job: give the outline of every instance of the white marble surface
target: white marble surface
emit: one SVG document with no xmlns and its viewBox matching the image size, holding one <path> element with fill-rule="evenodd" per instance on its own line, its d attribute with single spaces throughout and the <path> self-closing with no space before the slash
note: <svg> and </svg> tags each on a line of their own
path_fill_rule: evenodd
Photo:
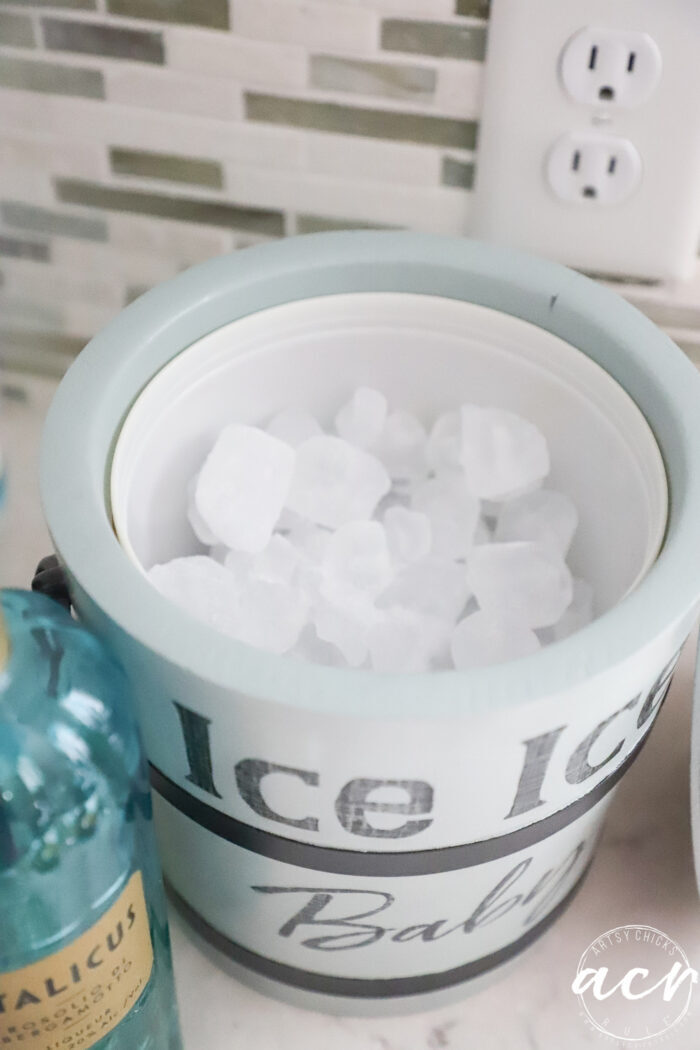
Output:
<svg viewBox="0 0 700 1050">
<path fill-rule="evenodd" d="M 573 1050 L 614 1044 L 585 1026 L 570 986 L 581 951 L 599 934 L 615 926 L 637 922 L 655 926 L 680 942 L 693 966 L 700 969 L 700 905 L 693 872 L 689 820 L 689 740 L 691 689 L 695 654 L 693 640 L 685 650 L 670 693 L 646 748 L 619 787 L 593 869 L 572 907 L 507 976 L 479 994 L 438 1012 L 382 1020 L 342 1019 L 298 1010 L 257 995 L 218 970 L 200 951 L 180 918 L 172 916 L 176 971 L 186 1050 L 505 1050 Z M 40 514 L 37 479 L 37 449 L 41 422 L 55 385 L 50 380 L 14 375 L 5 376 L 6 391 L 0 416 L 0 438 L 9 463 L 9 511 L 3 523 L 0 550 L 0 583 L 27 587 L 37 560 L 50 550 L 50 541 Z M 697 989 L 686 1023 L 672 1030 L 662 1041 L 671 1050 L 695 1050 L 700 1044 L 700 993 Z"/>
</svg>

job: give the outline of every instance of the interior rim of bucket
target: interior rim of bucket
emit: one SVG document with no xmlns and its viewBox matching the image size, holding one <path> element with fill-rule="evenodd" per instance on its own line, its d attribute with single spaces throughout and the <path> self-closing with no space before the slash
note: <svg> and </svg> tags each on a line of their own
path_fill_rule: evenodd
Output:
<svg viewBox="0 0 700 1050">
<path fill-rule="evenodd" d="M 117 435 L 109 468 L 109 505 L 115 533 L 124 550 L 142 573 L 146 571 L 132 543 L 129 528 L 134 453 L 141 441 L 158 428 L 157 410 L 165 404 L 169 410 L 186 399 L 198 381 L 252 355 L 283 347 L 293 336 L 307 338 L 313 334 L 332 339 L 335 332 L 356 331 L 358 340 L 373 325 L 389 328 L 394 339 L 403 327 L 435 338 L 436 332 L 458 336 L 464 343 L 464 354 L 474 344 L 499 356 L 524 362 L 566 384 L 570 391 L 586 401 L 592 413 L 598 412 L 623 441 L 639 474 L 643 477 L 650 520 L 644 559 L 615 605 L 637 587 L 660 552 L 666 530 L 668 513 L 668 486 L 663 460 L 651 427 L 634 401 L 617 381 L 582 351 L 549 332 L 519 318 L 469 302 L 399 293 L 371 292 L 319 297 L 278 305 L 228 323 L 185 348 L 151 378 L 131 406 Z M 441 412 L 452 406 L 442 405 Z"/>
<path fill-rule="evenodd" d="M 695 534 L 700 515 L 700 472 L 696 454 L 700 444 L 700 377 L 679 349 L 643 315 L 610 291 L 560 265 L 489 244 L 427 234 L 356 232 L 313 235 L 257 247 L 235 256 L 212 259 L 153 290 L 121 314 L 96 337 L 63 379 L 43 431 L 41 493 L 53 541 L 79 593 L 125 632 L 173 664 L 227 691 L 242 691 L 287 704 L 366 716 L 412 717 L 488 713 L 570 689 L 624 661 L 670 630 L 689 627 L 700 594 L 700 547 Z M 403 290 L 477 302 L 528 320 L 578 346 L 621 383 L 650 422 L 667 467 L 671 496 L 668 533 L 664 548 L 644 580 L 626 599 L 583 630 L 525 659 L 476 670 L 393 674 L 325 667 L 270 655 L 219 635 L 158 595 L 129 560 L 112 531 L 105 509 L 105 472 L 115 435 L 136 395 L 167 361 L 208 331 L 263 307 L 315 295 L 374 290 Z M 426 683 L 430 686 L 430 706 L 426 709 Z"/>
</svg>

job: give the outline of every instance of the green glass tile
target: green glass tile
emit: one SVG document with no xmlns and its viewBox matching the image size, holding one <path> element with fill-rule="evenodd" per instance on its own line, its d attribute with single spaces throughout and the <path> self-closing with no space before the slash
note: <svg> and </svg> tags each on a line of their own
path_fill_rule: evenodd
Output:
<svg viewBox="0 0 700 1050">
<path fill-rule="evenodd" d="M 422 101 L 432 99 L 437 79 L 435 70 L 425 67 L 362 61 L 324 55 L 312 55 L 311 60 L 311 82 L 313 86 L 323 89 Z"/>
<path fill-rule="evenodd" d="M 219 189 L 223 188 L 223 175 L 221 165 L 214 161 L 173 155 L 116 148 L 111 148 L 110 153 L 111 170 L 116 174 L 162 179 L 182 183 L 194 184 Z"/>
<path fill-rule="evenodd" d="M 35 43 L 33 25 L 31 19 L 26 15 L 0 11 L 0 44 L 21 47 L 34 47 Z"/>
<path fill-rule="evenodd" d="M 18 346 L 47 350 L 53 350 L 57 352 L 77 355 L 88 341 L 87 337 L 76 337 L 58 333 L 20 329 L 9 329 L 2 328 L 0 332 L 0 339 L 11 339 Z"/>
<path fill-rule="evenodd" d="M 468 189 L 472 189 L 474 180 L 474 164 L 471 162 L 462 162 L 450 157 L 444 157 L 442 165 L 442 181 L 443 185 Z"/>
<path fill-rule="evenodd" d="M 386 50 L 428 55 L 445 58 L 465 59 L 478 61 L 483 60 L 485 53 L 486 27 L 422 21 L 389 19 L 382 22 L 381 46 Z"/>
<path fill-rule="evenodd" d="M 460 16 L 488 19 L 490 11 L 490 0 L 456 0 L 455 13 Z"/>
<path fill-rule="evenodd" d="M 0 353 L 5 368 L 46 375 L 61 376 L 88 341 L 88 336 L 80 337 L 65 335 L 59 332 L 0 328 Z"/>
<path fill-rule="evenodd" d="M 91 22 L 84 22 L 44 17 L 42 22 L 45 44 L 48 49 L 99 55 L 160 64 L 164 63 L 164 50 L 162 36 L 159 32 L 138 30 Z"/>
<path fill-rule="evenodd" d="M 25 387 L 21 384 L 21 379 L 17 382 L 4 382 L 0 384 L 0 399 L 20 403 L 26 403 L 30 400 L 28 392 Z M 2 338 L 2 332 L 0 332 L 0 341 Z"/>
<path fill-rule="evenodd" d="M 31 7 L 42 7 L 62 8 L 86 10 L 96 10 L 96 0 L 0 0 L 0 7 L 10 3 L 12 6 Z"/>
<path fill-rule="evenodd" d="M 101 71 L 60 65 L 54 63 L 16 58 L 0 55 L 0 86 L 8 88 L 98 99 L 104 99 L 105 93 L 103 78 Z"/>
<path fill-rule="evenodd" d="M 50 258 L 49 246 L 46 242 L 28 241 L 0 233 L 0 255 L 38 262 L 48 262 Z"/>
<path fill-rule="evenodd" d="M 660 280 L 656 278 L 649 278 L 631 275 L 617 274 L 607 274 L 601 271 L 591 271 L 583 269 L 579 271 L 591 279 L 612 284 L 642 286 L 652 287 L 661 284 Z"/>
<path fill-rule="evenodd" d="M 343 134 L 365 136 L 387 140 L 413 142 L 458 149 L 473 149 L 476 142 L 476 122 L 418 114 L 368 109 L 254 93 L 245 93 L 246 115 L 249 120 L 300 127 Z"/>
<path fill-rule="evenodd" d="M 331 218 L 307 214 L 298 214 L 297 219 L 297 233 L 302 234 L 333 231 L 371 229 L 386 229 L 395 228 L 376 223 L 363 222 L 358 220 Z"/>
<path fill-rule="evenodd" d="M 214 29 L 229 29 L 229 16 L 227 0 L 108 0 L 107 7 L 110 14 L 161 21 L 202 26 Z"/>
<path fill-rule="evenodd" d="M 107 241 L 108 231 L 106 222 L 100 218 L 65 214 L 37 206 L 15 201 L 1 201 L 0 206 L 0 216 L 6 225 L 35 232 L 99 241 Z"/>
<path fill-rule="evenodd" d="M 57 179 L 55 184 L 58 199 L 65 202 L 112 210 L 244 230 L 271 236 L 281 236 L 285 232 L 282 212 L 202 200 L 173 197 L 135 191 L 116 189 L 85 181 L 72 179 Z"/>
<path fill-rule="evenodd" d="M 700 342 L 692 342 L 684 340 L 673 340 L 676 344 L 690 359 L 696 366 L 700 367 Z"/>
<path fill-rule="evenodd" d="M 656 324 L 663 327 L 688 328 L 700 328 L 700 307 L 677 305 L 672 303 L 628 298 L 629 302 L 642 312 Z"/>
<path fill-rule="evenodd" d="M 149 285 L 128 285 L 125 291 L 124 300 L 124 307 L 129 305 L 148 291 L 150 287 Z"/>
</svg>

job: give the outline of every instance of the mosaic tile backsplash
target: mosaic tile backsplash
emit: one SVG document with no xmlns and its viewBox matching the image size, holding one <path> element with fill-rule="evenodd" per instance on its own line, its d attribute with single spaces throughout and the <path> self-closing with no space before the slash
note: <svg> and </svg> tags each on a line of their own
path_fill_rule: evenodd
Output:
<svg viewBox="0 0 700 1050">
<path fill-rule="evenodd" d="M 152 285 L 205 258 L 289 234 L 369 226 L 409 228 L 456 234 L 469 232 L 473 182 L 477 164 L 481 81 L 488 31 L 488 0 L 46 0 L 36 3 L 0 1 L 0 351 L 6 366 L 61 373 L 89 338 L 119 310 Z M 700 361 L 700 269 L 696 279 L 679 286 L 622 282 L 616 286 Z"/>
</svg>

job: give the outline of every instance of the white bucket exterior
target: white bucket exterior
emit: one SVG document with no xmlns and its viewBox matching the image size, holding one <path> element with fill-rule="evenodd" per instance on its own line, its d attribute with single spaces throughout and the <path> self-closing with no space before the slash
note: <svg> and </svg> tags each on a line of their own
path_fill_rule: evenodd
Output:
<svg viewBox="0 0 700 1050">
<path fill-rule="evenodd" d="M 300 239 L 213 261 L 144 297 L 99 336 L 66 376 L 52 408 L 45 436 L 41 483 L 48 522 L 81 616 L 114 644 L 137 692 L 154 786 L 164 866 L 171 885 L 212 943 L 282 996 L 339 1013 L 426 1008 L 497 968 L 533 941 L 563 908 L 585 874 L 613 788 L 644 742 L 669 683 L 676 656 L 695 618 L 700 590 L 700 559 L 695 534 L 700 516 L 700 378 L 673 344 L 620 299 L 560 267 L 478 244 L 407 234 L 351 234 Z M 585 408 L 566 406 L 577 441 L 586 441 L 586 415 L 595 404 L 612 464 L 600 477 L 633 479 L 611 522 L 628 513 L 605 571 L 604 615 L 576 636 L 510 665 L 473 671 L 394 676 L 317 667 L 259 652 L 217 635 L 153 592 L 136 562 L 162 556 L 145 507 L 143 520 L 120 503 L 120 487 L 141 484 L 157 455 L 112 460 L 122 426 L 124 449 L 148 448 L 149 436 L 137 427 L 139 393 L 181 351 L 237 318 L 255 314 L 264 333 L 264 310 L 294 301 L 302 313 L 317 296 L 368 295 L 431 296 L 444 302 L 443 319 L 466 302 L 524 320 L 578 349 L 618 383 L 584 382 L 591 369 L 574 367 L 567 390 L 586 388 Z M 396 404 L 449 408 L 463 399 L 495 401 L 491 390 L 472 397 L 444 356 L 439 382 L 421 374 L 417 359 L 397 377 Z M 259 422 L 286 385 L 251 368 L 236 413 Z M 651 567 L 663 530 L 665 493 L 655 448 L 635 403 L 652 428 L 669 478 L 671 501 L 665 546 Z M 298 379 L 289 400 L 305 388 L 314 407 L 336 369 L 318 369 L 315 380 Z M 500 404 L 522 409 L 528 382 L 500 385 Z M 532 375 L 532 390 L 544 391 L 556 370 L 544 354 Z M 594 566 L 605 549 L 592 519 L 594 549 L 578 551 L 579 564 Z M 582 469 L 574 482 L 580 492 L 596 478 Z M 183 540 L 169 530 L 161 542 L 176 548 Z M 156 485 L 155 513 L 170 491 Z M 345 373 L 335 379 L 340 394 L 353 379 Z M 544 411 L 555 438 L 562 428 Z M 561 476 L 571 477 L 571 463 L 561 461 Z M 124 546 L 111 530 L 110 509 Z"/>
</svg>

